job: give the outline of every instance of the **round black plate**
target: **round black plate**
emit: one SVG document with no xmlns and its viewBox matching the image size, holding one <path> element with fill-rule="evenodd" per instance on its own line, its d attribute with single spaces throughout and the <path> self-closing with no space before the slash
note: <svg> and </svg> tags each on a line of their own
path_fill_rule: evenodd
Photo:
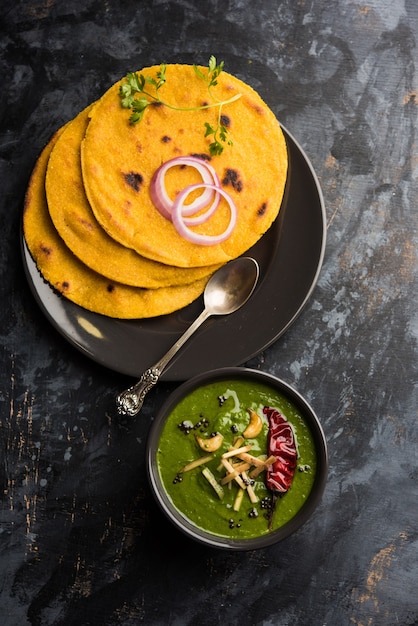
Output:
<svg viewBox="0 0 418 626">
<path fill-rule="evenodd" d="M 220 367 L 240 365 L 252 358 L 279 338 L 295 320 L 305 305 L 317 281 L 324 255 L 326 236 L 325 211 L 319 182 L 306 155 L 287 130 L 283 129 L 286 137 L 289 154 L 289 171 L 283 204 L 276 222 L 262 238 L 246 255 L 254 257 L 260 264 L 260 278 L 254 294 L 240 310 L 228 316 L 210 318 L 183 347 L 164 372 L 161 378 L 165 380 L 185 380 L 202 372 Z M 203 309 L 203 297 L 181 310 L 169 315 L 143 320 L 116 320 L 86 310 L 60 296 L 45 282 L 37 269 L 23 239 L 22 244 L 24 264 L 29 284 L 41 308 L 49 320 L 68 341 L 95 361 L 117 372 L 139 378 L 142 372 L 159 360 Z"/>
</svg>

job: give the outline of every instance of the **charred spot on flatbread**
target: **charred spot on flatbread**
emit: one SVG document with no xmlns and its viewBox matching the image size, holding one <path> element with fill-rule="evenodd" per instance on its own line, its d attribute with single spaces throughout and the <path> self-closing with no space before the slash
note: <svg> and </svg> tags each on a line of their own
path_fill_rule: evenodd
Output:
<svg viewBox="0 0 418 626">
<path fill-rule="evenodd" d="M 261 217 L 262 216 L 263 216 L 267 209 L 268 203 L 264 201 L 257 211 L 257 215 Z"/>
<path fill-rule="evenodd" d="M 210 155 L 206 153 L 191 153 L 190 156 L 197 158 L 199 158 L 205 161 L 210 162 L 212 159 L 211 155 Z"/>
<path fill-rule="evenodd" d="M 231 125 L 231 120 L 229 116 L 224 114 L 223 113 L 220 117 L 220 122 L 224 127 L 229 128 Z"/>
<path fill-rule="evenodd" d="M 41 252 L 42 253 L 46 256 L 49 257 L 52 253 L 53 252 L 52 247 L 46 245 L 40 244 L 39 248 Z"/>
<path fill-rule="evenodd" d="M 136 191 L 140 191 L 142 183 L 143 183 L 143 177 L 140 173 L 131 171 L 132 172 L 126 173 L 124 175 L 125 180 L 130 187 Z"/>
<path fill-rule="evenodd" d="M 236 169 L 230 168 L 226 168 L 224 176 L 222 180 L 222 184 L 226 186 L 230 185 L 239 193 L 243 190 L 243 183 L 239 173 Z"/>
</svg>

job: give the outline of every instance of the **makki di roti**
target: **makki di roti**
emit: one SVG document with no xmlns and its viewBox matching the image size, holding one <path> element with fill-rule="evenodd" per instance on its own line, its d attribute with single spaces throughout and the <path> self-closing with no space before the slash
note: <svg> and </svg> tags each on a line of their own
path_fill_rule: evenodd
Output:
<svg viewBox="0 0 418 626">
<path fill-rule="evenodd" d="M 101 98 L 85 109 L 57 132 L 40 156 L 34 169 L 26 196 L 24 216 L 24 234 L 30 252 L 42 276 L 59 293 L 84 308 L 108 316 L 127 319 L 159 316 L 183 308 L 202 294 L 208 278 L 216 268 L 250 249 L 269 228 L 279 212 L 285 188 L 288 163 L 284 135 L 274 115 L 254 90 L 238 79 L 224 72 L 211 69 L 212 56 L 208 68 L 184 65 L 153 66 L 115 83 Z M 191 157 L 215 172 L 216 182 L 212 191 L 221 202 L 209 219 L 191 227 L 192 240 L 179 233 L 175 220 L 163 215 L 155 197 L 155 174 L 172 159 Z M 203 182 L 197 168 L 177 163 L 166 171 L 163 184 L 172 204 L 191 184 Z M 146 102 L 135 124 L 123 99 L 130 77 L 143 82 L 144 93 L 135 95 L 134 103 Z M 217 238 L 224 230 L 234 212 L 238 216 L 231 232 L 221 243 L 200 244 L 193 240 L 196 234 Z M 212 150 L 214 139 L 224 142 L 220 150 Z M 185 205 L 197 198 L 191 194 Z"/>
<path fill-rule="evenodd" d="M 145 289 L 126 285 L 112 281 L 90 269 L 73 254 L 59 236 L 49 215 L 45 190 L 45 177 L 49 157 L 54 145 L 66 128 L 58 131 L 44 149 L 38 159 L 31 177 L 26 195 L 23 221 L 24 235 L 29 250 L 38 268 L 47 282 L 58 292 L 73 302 L 91 311 L 118 318 L 144 318 L 167 314 L 188 305 L 202 293 L 207 280 L 203 278 L 188 285 L 168 287 L 156 289 Z"/>
<path fill-rule="evenodd" d="M 45 184 L 48 209 L 55 227 L 67 246 L 82 262 L 95 271 L 112 280 L 137 287 L 154 288 L 188 284 L 213 273 L 219 266 L 192 268 L 179 268 L 159 263 L 141 256 L 131 249 L 125 247 L 110 237 L 98 223 L 90 207 L 83 186 L 80 158 L 80 144 L 84 137 L 89 120 L 89 112 L 92 107 L 88 107 L 68 123 L 53 147 L 48 163 Z"/>
<path fill-rule="evenodd" d="M 147 107 L 139 124 L 129 124 L 129 113 L 121 107 L 119 91 L 123 81 L 117 82 L 94 104 L 89 114 L 90 120 L 81 148 L 84 187 L 92 209 L 98 221 L 111 237 L 145 257 L 167 264 L 182 267 L 198 267 L 227 262 L 245 252 L 267 231 L 279 212 L 287 176 L 287 151 L 283 132 L 273 113 L 254 90 L 237 78 L 223 72 L 218 77 L 216 86 L 209 92 L 205 81 L 196 75 L 192 65 L 166 65 L 166 82 L 159 90 L 159 98 L 171 106 L 158 103 Z M 191 242 L 179 235 L 172 222 L 161 215 L 150 197 L 150 185 L 154 174 L 161 164 L 178 155 L 198 155 L 208 160 L 216 171 L 224 189 L 236 204 L 238 215 L 236 226 L 228 239 L 216 245 L 202 245 Z M 205 135 L 205 124 L 218 125 L 219 106 L 197 110 L 177 110 L 171 107 L 193 109 L 211 102 L 211 92 L 218 102 L 242 95 L 222 108 L 222 120 L 234 145 L 224 147 L 222 154 L 210 156 L 209 147 L 212 137 Z M 166 182 L 169 195 L 173 197 L 186 186 L 199 181 L 199 175 L 191 168 L 177 167 L 167 173 Z M 212 235 L 224 231 L 229 219 L 229 207 L 223 199 L 214 216 L 194 230 Z M 155 66 L 141 70 L 141 75 L 154 81 L 160 68 Z M 208 69 L 198 68 L 203 75 Z"/>
</svg>

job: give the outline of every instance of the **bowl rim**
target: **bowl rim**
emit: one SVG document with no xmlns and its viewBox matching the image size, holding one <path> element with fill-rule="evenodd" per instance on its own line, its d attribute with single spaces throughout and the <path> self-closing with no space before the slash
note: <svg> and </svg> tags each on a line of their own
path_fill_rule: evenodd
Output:
<svg viewBox="0 0 418 626">
<path fill-rule="evenodd" d="M 211 547 L 229 550 L 252 550 L 267 547 L 287 538 L 307 522 L 320 502 L 326 485 L 328 473 L 328 455 L 326 439 L 322 426 L 315 412 L 307 400 L 292 386 L 280 378 L 270 373 L 250 368 L 233 366 L 214 369 L 199 374 L 185 381 L 173 391 L 157 412 L 150 429 L 146 449 L 146 465 L 148 478 L 154 498 L 165 516 L 184 534 L 199 542 Z M 216 535 L 196 526 L 173 505 L 160 479 L 157 461 L 158 442 L 167 417 L 182 398 L 201 385 L 233 378 L 252 379 L 271 386 L 285 395 L 295 404 L 307 421 L 313 437 L 317 456 L 317 469 L 314 484 L 307 500 L 292 519 L 279 528 L 268 534 L 252 538 L 235 539 Z"/>
</svg>

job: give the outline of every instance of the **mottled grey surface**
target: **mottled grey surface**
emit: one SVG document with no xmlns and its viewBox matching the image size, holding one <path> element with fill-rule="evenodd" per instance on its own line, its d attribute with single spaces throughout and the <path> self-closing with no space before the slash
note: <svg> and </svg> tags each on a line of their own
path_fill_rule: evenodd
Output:
<svg viewBox="0 0 418 626">
<path fill-rule="evenodd" d="M 0 622 L 5 626 L 134 625 L 250 624 L 255 626 L 418 625 L 418 533 L 418 347 L 418 164 L 416 138 L 418 95 L 417 72 L 418 4 L 413 0 L 311 0 L 117 1 L 2 0 L 0 11 L 0 60 L 1 292 L 0 473 Z M 145 477 L 144 446 L 152 416 L 175 385 L 164 383 L 148 399 L 141 418 L 132 426 L 118 424 L 111 411 L 112 398 L 128 381 L 83 357 L 49 326 L 29 293 L 20 259 L 19 230 L 25 188 L 37 155 L 53 131 L 98 96 L 126 71 L 162 61 L 205 62 L 211 53 L 226 61 L 226 68 L 254 86 L 308 153 L 321 182 L 327 211 L 328 237 L 324 266 L 312 299 L 292 328 L 278 342 L 248 364 L 283 377 L 308 398 L 321 419 L 329 444 L 330 476 L 323 500 L 312 519 L 289 540 L 263 551 L 231 555 L 192 544 L 169 527 L 152 500 Z"/>
</svg>

